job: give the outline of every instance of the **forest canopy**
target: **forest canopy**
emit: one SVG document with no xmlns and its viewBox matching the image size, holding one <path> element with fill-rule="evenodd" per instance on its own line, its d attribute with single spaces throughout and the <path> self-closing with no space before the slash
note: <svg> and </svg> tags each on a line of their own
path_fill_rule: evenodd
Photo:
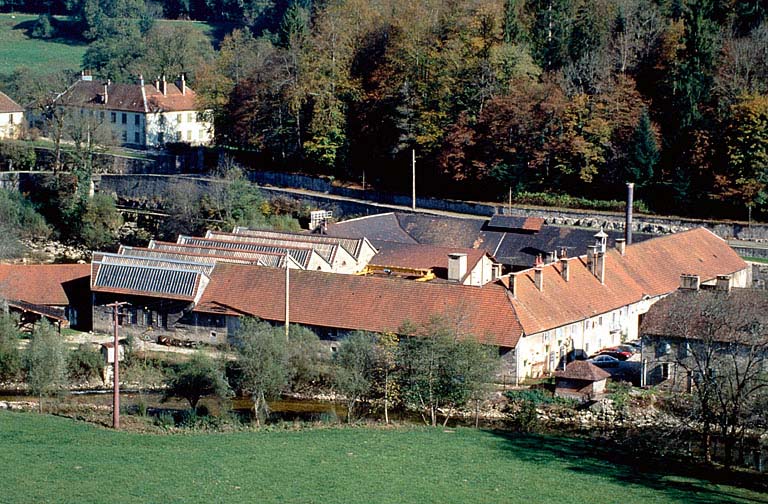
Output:
<svg viewBox="0 0 768 504">
<path fill-rule="evenodd" d="M 754 0 L 344 0 L 245 0 L 167 0 L 158 3 L 141 0 L 77 0 L 73 2 L 4 0 L 23 10 L 71 15 L 71 28 L 92 42 L 83 64 L 105 78 L 129 80 L 137 73 L 185 72 L 215 121 L 217 143 L 246 151 L 262 166 L 308 171 L 352 179 L 365 178 L 384 190 L 408 188 L 411 150 L 418 156 L 418 183 L 427 193 L 493 200 L 505 195 L 544 192 L 603 199 L 621 199 L 625 182 L 636 182 L 639 196 L 655 211 L 745 218 L 748 210 L 764 217 L 768 198 L 768 39 L 765 2 Z M 170 34 L 151 25 L 155 17 L 227 21 L 232 30 L 213 47 L 182 27 Z"/>
</svg>

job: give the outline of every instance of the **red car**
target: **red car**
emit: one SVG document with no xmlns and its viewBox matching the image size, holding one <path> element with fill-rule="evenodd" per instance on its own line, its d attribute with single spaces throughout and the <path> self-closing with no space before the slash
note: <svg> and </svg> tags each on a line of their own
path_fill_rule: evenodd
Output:
<svg viewBox="0 0 768 504">
<path fill-rule="evenodd" d="M 622 350 L 616 347 L 605 348 L 600 350 L 596 355 L 608 355 L 616 358 L 622 361 L 625 361 L 630 358 L 633 354 L 630 352 Z"/>
</svg>

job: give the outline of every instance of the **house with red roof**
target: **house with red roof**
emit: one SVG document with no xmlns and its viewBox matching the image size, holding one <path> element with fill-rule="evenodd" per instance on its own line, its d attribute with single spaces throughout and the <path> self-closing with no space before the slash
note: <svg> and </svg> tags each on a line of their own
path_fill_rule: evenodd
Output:
<svg viewBox="0 0 768 504">
<path fill-rule="evenodd" d="M 61 328 L 69 326 L 85 330 L 91 328 L 91 297 L 89 281 L 90 265 L 86 264 L 23 265 L 0 264 L 0 304 L 20 315 L 22 325 L 31 325 L 43 318 Z"/>
<path fill-rule="evenodd" d="M 143 148 L 158 147 L 170 142 L 181 142 L 193 145 L 207 145 L 213 140 L 213 126 L 207 111 L 200 107 L 196 93 L 188 86 L 183 75 L 175 82 L 166 81 L 165 76 L 147 84 L 140 75 L 135 83 L 117 83 L 110 80 L 94 80 L 90 73 L 84 71 L 81 78 L 60 94 L 56 99 L 57 105 L 81 116 L 86 116 L 101 126 L 109 127 L 118 142 L 124 145 Z M 39 125 L 40 117 L 30 111 L 30 127 Z"/>
<path fill-rule="evenodd" d="M 0 91 L 0 139 L 13 139 L 18 138 L 22 127 L 24 123 L 24 109 L 17 103 L 5 94 Z"/>
</svg>

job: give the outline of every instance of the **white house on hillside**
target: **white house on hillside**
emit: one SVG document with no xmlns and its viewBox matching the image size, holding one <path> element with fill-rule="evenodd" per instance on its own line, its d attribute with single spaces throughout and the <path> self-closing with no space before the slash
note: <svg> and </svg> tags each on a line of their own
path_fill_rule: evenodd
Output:
<svg viewBox="0 0 768 504">
<path fill-rule="evenodd" d="M 146 84 L 140 75 L 136 84 L 127 84 L 96 80 L 84 72 L 80 79 L 57 97 L 56 104 L 81 115 L 87 114 L 101 123 L 110 125 L 116 138 L 121 144 L 136 147 L 158 147 L 170 142 L 182 142 L 194 145 L 205 145 L 211 143 L 213 136 L 213 127 L 206 112 L 198 107 L 196 93 L 187 86 L 183 74 L 176 83 L 166 81 L 164 77 L 151 84 Z M 31 116 L 30 127 L 35 120 Z"/>
<path fill-rule="evenodd" d="M 18 138 L 24 121 L 24 109 L 18 104 L 2 92 L 0 92 L 0 139 L 11 139 Z"/>
</svg>

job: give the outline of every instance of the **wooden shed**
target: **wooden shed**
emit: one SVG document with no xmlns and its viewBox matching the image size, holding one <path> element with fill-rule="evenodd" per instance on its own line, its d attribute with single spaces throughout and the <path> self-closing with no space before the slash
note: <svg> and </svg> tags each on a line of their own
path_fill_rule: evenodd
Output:
<svg viewBox="0 0 768 504">
<path fill-rule="evenodd" d="M 574 361 L 567 365 L 565 370 L 556 372 L 555 396 L 560 397 L 572 398 L 584 401 L 589 400 L 604 392 L 606 385 L 606 381 L 611 375 L 604 370 L 586 361 Z"/>
</svg>

